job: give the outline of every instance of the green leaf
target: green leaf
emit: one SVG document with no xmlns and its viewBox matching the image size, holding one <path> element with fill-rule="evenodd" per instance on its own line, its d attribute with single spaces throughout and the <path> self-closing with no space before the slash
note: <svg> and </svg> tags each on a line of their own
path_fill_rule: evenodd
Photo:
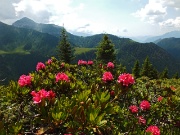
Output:
<svg viewBox="0 0 180 135">
<path fill-rule="evenodd" d="M 105 113 L 103 113 L 96 118 L 96 123 L 99 125 L 104 117 L 105 115 Z"/>
<path fill-rule="evenodd" d="M 77 95 L 77 97 L 78 101 L 83 102 L 81 101 L 85 102 L 90 94 L 91 92 L 91 90 L 86 90 L 84 91 L 83 91 Z"/>
<path fill-rule="evenodd" d="M 102 127 L 103 126 L 107 123 L 107 120 L 103 120 L 99 122 L 98 125 L 98 126 Z"/>
</svg>

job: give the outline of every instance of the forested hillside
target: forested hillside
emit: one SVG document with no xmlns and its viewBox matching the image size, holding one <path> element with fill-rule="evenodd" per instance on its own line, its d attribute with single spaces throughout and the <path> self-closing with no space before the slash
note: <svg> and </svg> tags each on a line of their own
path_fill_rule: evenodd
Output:
<svg viewBox="0 0 180 135">
<path fill-rule="evenodd" d="M 0 80 L 6 78 L 6 80 L 14 79 L 18 78 L 20 74 L 27 73 L 34 70 L 34 66 L 37 62 L 41 61 L 43 62 L 52 56 L 56 56 L 57 45 L 61 39 L 60 34 L 61 27 L 56 26 L 52 24 L 39 24 L 27 18 L 25 18 L 16 22 L 12 25 L 7 25 L 3 23 L 0 23 L 0 59 L 1 63 L 0 68 L 1 69 L 0 76 Z M 178 61 L 174 58 L 166 51 L 160 47 L 153 43 L 139 43 L 132 40 L 128 38 L 121 38 L 114 35 L 106 34 L 114 45 L 117 59 L 117 64 L 121 64 L 127 67 L 127 71 L 131 72 L 133 66 L 135 61 L 139 59 L 140 67 L 145 59 L 148 55 L 151 62 L 160 73 L 166 66 L 169 70 L 169 74 L 172 75 L 176 72 L 180 73 L 180 65 Z M 73 63 L 76 63 L 79 59 L 88 60 L 96 60 L 96 51 L 98 46 L 104 35 L 105 34 L 99 34 L 91 36 L 86 37 L 82 37 L 74 35 L 67 33 L 68 39 L 70 43 L 75 49 L 75 58 Z M 59 30 L 59 35 L 57 34 Z"/>
<path fill-rule="evenodd" d="M 164 49 L 168 52 L 175 58 L 180 59 L 180 38 L 176 38 L 172 37 L 174 38 L 166 38 L 159 41 L 158 40 L 156 44 Z"/>
</svg>

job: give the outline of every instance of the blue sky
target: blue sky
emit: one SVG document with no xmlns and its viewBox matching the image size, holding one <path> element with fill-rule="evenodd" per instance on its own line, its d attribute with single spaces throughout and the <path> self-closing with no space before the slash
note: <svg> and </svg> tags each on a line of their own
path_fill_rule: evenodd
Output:
<svg viewBox="0 0 180 135">
<path fill-rule="evenodd" d="M 3 23 L 11 24 L 15 21 L 23 17 L 27 17 L 39 23 L 51 23 L 62 26 L 64 24 L 66 30 L 72 32 L 70 33 L 80 32 L 92 34 L 104 33 L 108 33 L 123 37 L 149 36 L 159 35 L 175 30 L 180 30 L 180 0 L 0 0 L 0 10 L 1 8 L 0 17 L 0 21 L 5 22 Z"/>
</svg>

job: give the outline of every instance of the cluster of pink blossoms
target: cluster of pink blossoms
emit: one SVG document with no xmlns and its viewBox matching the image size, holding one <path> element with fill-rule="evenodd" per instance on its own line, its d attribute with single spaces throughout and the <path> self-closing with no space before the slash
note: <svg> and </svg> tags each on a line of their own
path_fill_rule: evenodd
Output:
<svg viewBox="0 0 180 135">
<path fill-rule="evenodd" d="M 111 72 L 105 72 L 103 75 L 102 79 L 104 82 L 108 82 L 113 80 L 113 74 L 112 76 Z"/>
<path fill-rule="evenodd" d="M 108 62 L 107 67 L 108 68 L 114 68 L 114 64 L 112 62 Z"/>
<path fill-rule="evenodd" d="M 33 103 L 37 104 L 42 103 L 40 102 L 44 99 L 49 99 L 50 100 L 55 97 L 55 94 L 52 90 L 48 91 L 47 91 L 43 89 L 41 89 L 41 90 L 37 92 L 33 91 L 31 93 L 32 97 L 33 95 L 33 100 L 34 102 Z"/>
<path fill-rule="evenodd" d="M 143 100 L 142 102 L 141 100 L 140 106 L 141 110 L 149 110 L 150 108 L 150 104 L 147 100 Z"/>
<path fill-rule="evenodd" d="M 67 75 L 64 73 L 58 73 L 55 78 L 56 78 L 56 82 L 60 81 L 64 81 L 69 82 L 69 78 L 68 75 Z"/>
<path fill-rule="evenodd" d="M 133 113 L 137 113 L 138 111 L 138 107 L 135 105 L 131 105 L 129 108 L 129 110 Z"/>
<path fill-rule="evenodd" d="M 90 61 L 79 60 L 78 63 L 78 65 L 93 65 L 93 61 L 89 60 Z"/>
<path fill-rule="evenodd" d="M 29 75 L 25 76 L 27 75 L 21 75 L 18 81 L 18 83 L 20 86 L 21 87 L 27 86 L 31 85 L 31 81 L 32 77 Z"/>
<path fill-rule="evenodd" d="M 45 64 L 41 62 L 38 62 L 37 67 L 36 65 L 36 69 L 37 71 L 45 69 Z"/>
<path fill-rule="evenodd" d="M 139 116 L 138 119 L 138 123 L 144 125 L 146 125 L 146 120 L 143 116 Z"/>
<path fill-rule="evenodd" d="M 128 73 L 123 73 L 125 74 L 121 74 L 118 78 L 117 82 L 120 83 L 121 83 L 125 86 L 128 86 L 135 83 L 135 79 L 134 78 L 132 75 Z"/>
<path fill-rule="evenodd" d="M 48 59 L 47 63 L 50 65 L 52 63 L 52 59 Z"/>
<path fill-rule="evenodd" d="M 153 125 L 149 126 L 146 130 L 146 132 L 151 133 L 153 135 L 160 135 L 160 129 L 156 126 Z"/>
<path fill-rule="evenodd" d="M 151 105 L 150 105 L 149 101 L 145 100 L 144 100 L 142 101 L 141 101 L 139 106 L 141 110 L 146 111 L 144 110 L 149 110 Z M 133 113 L 137 113 L 138 111 L 138 107 L 135 105 L 131 105 L 129 108 L 129 110 Z"/>
<path fill-rule="evenodd" d="M 129 108 L 129 109 L 131 112 L 132 113 L 138 113 L 138 107 L 135 105 L 131 105 Z M 145 120 L 143 116 L 139 116 L 138 119 L 138 123 L 141 124 L 145 125 L 146 123 L 146 118 Z"/>
</svg>

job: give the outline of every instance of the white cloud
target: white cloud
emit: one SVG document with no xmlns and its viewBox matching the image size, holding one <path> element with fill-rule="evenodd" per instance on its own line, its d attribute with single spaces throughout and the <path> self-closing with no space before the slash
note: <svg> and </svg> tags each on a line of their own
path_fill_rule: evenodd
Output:
<svg viewBox="0 0 180 135">
<path fill-rule="evenodd" d="M 0 21 L 2 21 L 9 24 L 10 23 L 16 18 L 15 11 L 15 10 L 12 4 L 12 0 L 1 0 L 0 3 L 0 10 L 1 8 L 0 15 Z M 14 0 L 14 2 L 18 2 L 21 0 Z"/>
<path fill-rule="evenodd" d="M 144 6 L 146 7 L 142 8 L 134 13 L 132 14 L 136 17 L 138 17 L 142 19 L 140 20 L 146 21 L 152 24 L 156 23 L 160 21 L 162 21 L 162 20 L 167 13 L 167 9 L 166 11 L 167 7 L 165 6 L 163 6 L 163 0 L 149 0 L 149 3 Z"/>
<path fill-rule="evenodd" d="M 169 19 L 158 24 L 161 26 L 164 27 L 180 27 L 180 17 L 176 17 L 175 19 Z"/>
<path fill-rule="evenodd" d="M 180 9 L 180 0 L 161 0 L 164 6 L 168 6 L 173 8 L 177 10 Z"/>
<path fill-rule="evenodd" d="M 85 25 L 83 20 L 79 19 L 78 12 L 82 10 L 84 5 L 81 3 L 80 3 L 76 6 L 72 6 L 73 2 L 73 0 L 21 0 L 20 2 L 16 3 L 13 4 L 15 8 L 16 12 L 16 16 L 20 18 L 26 16 L 32 19 L 37 22 L 47 23 L 51 23 L 55 24 L 60 25 L 62 26 L 63 24 L 69 28 L 67 29 L 71 29 L 75 27 L 79 27 L 83 25 L 81 24 Z M 85 23 L 86 25 L 87 23 L 87 22 Z"/>
</svg>

